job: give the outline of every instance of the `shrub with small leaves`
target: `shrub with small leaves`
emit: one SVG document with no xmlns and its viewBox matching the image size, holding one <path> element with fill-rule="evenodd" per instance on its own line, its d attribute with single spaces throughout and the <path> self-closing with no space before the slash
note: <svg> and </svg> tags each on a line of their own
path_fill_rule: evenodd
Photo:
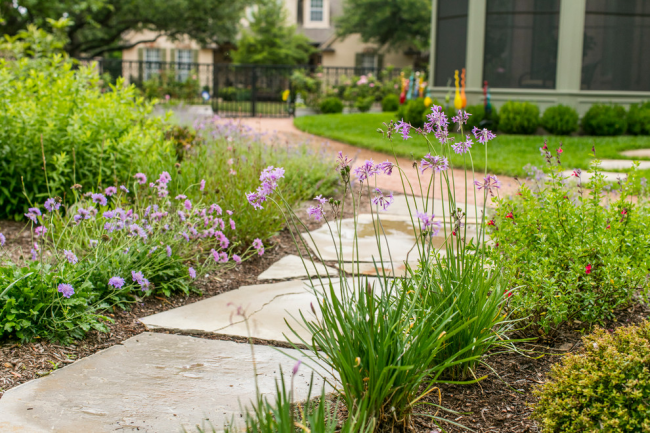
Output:
<svg viewBox="0 0 650 433">
<path fill-rule="evenodd" d="M 631 104 L 627 117 L 628 127 L 628 133 L 635 135 L 650 135 L 650 101 L 640 104 Z"/>
<path fill-rule="evenodd" d="M 577 111 L 571 107 L 560 104 L 546 109 L 542 117 L 541 122 L 542 127 L 551 134 L 558 135 L 568 135 L 578 130 L 578 125 L 579 117 Z"/>
<path fill-rule="evenodd" d="M 625 133 L 627 129 L 627 118 L 625 110 L 622 106 L 617 105 L 595 104 L 587 111 L 582 120 L 582 128 L 586 135 L 609 136 L 621 135 Z"/>
<path fill-rule="evenodd" d="M 520 134 L 533 134 L 537 129 L 539 125 L 539 108 L 535 105 L 528 102 L 508 101 L 501 107 L 500 114 L 499 128 L 503 133 Z"/>
<path fill-rule="evenodd" d="M 394 94 L 389 94 L 384 96 L 381 102 L 383 112 L 393 112 L 398 110 L 400 105 L 398 96 Z"/>
<path fill-rule="evenodd" d="M 650 326 L 650 322 L 646 321 L 638 326 L 621 327 L 612 334 L 600 328 L 593 334 L 583 338 L 584 350 L 575 354 L 568 354 L 563 360 L 562 364 L 555 365 L 551 374 L 551 380 L 535 392 L 540 397 L 532 416 L 542 423 L 544 432 L 650 432 Z"/>
<path fill-rule="evenodd" d="M 355 109 L 356 107 L 359 111 L 364 113 L 369 111 L 373 104 L 375 100 L 373 96 L 368 96 L 370 97 L 358 97 L 355 103 Z"/>
<path fill-rule="evenodd" d="M 425 120 L 425 116 L 427 113 L 427 109 L 422 98 L 411 100 L 400 106 L 396 116 L 398 120 L 402 120 L 408 123 L 415 128 L 423 127 Z"/>
<path fill-rule="evenodd" d="M 336 97 L 328 97 L 323 100 L 320 105 L 320 109 L 321 113 L 326 114 L 331 114 L 342 113 L 344 107 L 343 103 L 340 98 Z"/>
<path fill-rule="evenodd" d="M 498 129 L 499 119 L 498 113 L 496 108 L 492 107 L 490 115 L 486 115 L 485 109 L 484 105 L 480 104 L 466 107 L 465 111 L 470 114 L 466 126 L 462 127 L 464 131 L 472 131 L 475 127 L 482 128 L 486 128 L 492 131 L 496 131 Z"/>
</svg>

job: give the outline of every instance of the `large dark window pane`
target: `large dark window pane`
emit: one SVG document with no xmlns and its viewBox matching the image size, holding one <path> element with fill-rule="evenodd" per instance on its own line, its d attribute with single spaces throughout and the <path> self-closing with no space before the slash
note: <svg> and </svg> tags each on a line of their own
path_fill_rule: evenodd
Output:
<svg viewBox="0 0 650 433">
<path fill-rule="evenodd" d="M 582 90 L 590 90 L 650 91 L 650 0 L 587 0 L 582 68 Z"/>
<path fill-rule="evenodd" d="M 438 7 L 436 32 L 435 77 L 434 86 L 446 86 L 449 78 L 453 78 L 451 85 L 453 85 L 454 70 L 460 70 L 465 67 L 466 61 L 467 27 L 468 7 L 468 0 L 438 0 Z"/>
<path fill-rule="evenodd" d="M 484 78 L 492 88 L 532 88 L 555 89 L 559 15 L 559 0 L 487 0 L 487 7 L 484 64 Z"/>
</svg>

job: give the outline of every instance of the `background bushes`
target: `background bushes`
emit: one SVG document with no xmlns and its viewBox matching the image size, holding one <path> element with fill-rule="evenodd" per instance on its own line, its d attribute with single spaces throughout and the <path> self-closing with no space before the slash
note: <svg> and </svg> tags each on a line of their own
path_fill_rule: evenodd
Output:
<svg viewBox="0 0 650 433">
<path fill-rule="evenodd" d="M 539 108 L 534 104 L 527 102 L 508 101 L 503 106 L 500 111 L 499 129 L 504 133 L 519 134 L 533 134 L 537 129 L 539 125 Z"/>
<path fill-rule="evenodd" d="M 329 114 L 342 113 L 344 106 L 342 101 L 337 97 L 328 97 L 323 100 L 320 105 L 320 109 L 321 113 L 325 114 Z"/>
<path fill-rule="evenodd" d="M 399 101 L 399 96 L 392 94 L 384 96 L 381 102 L 382 110 L 384 112 L 393 112 L 398 110 L 400 106 Z"/>
<path fill-rule="evenodd" d="M 631 104 L 627 117 L 628 129 L 628 133 L 635 135 L 650 135 L 650 101 L 640 104 Z"/>
<path fill-rule="evenodd" d="M 540 123 L 545 130 L 554 135 L 568 135 L 578 130 L 578 123 L 579 117 L 577 111 L 570 107 L 561 104 L 559 105 L 550 107 L 545 110 Z"/>
<path fill-rule="evenodd" d="M 602 136 L 621 135 L 625 133 L 627 129 L 627 118 L 625 110 L 622 106 L 601 104 L 595 104 L 587 111 L 582 120 L 582 127 L 585 134 L 590 135 Z"/>
<path fill-rule="evenodd" d="M 418 128 L 423 126 L 425 121 L 425 117 L 427 113 L 427 109 L 424 103 L 424 98 L 416 98 L 418 99 L 410 100 L 400 106 L 396 118 L 398 120 L 403 120 L 409 123 L 414 127 Z"/>
<path fill-rule="evenodd" d="M 462 129 L 469 132 L 475 127 L 482 128 L 484 127 L 494 131 L 498 130 L 499 116 L 496 108 L 494 106 L 489 116 L 486 116 L 484 104 L 479 104 L 466 107 L 467 113 L 471 114 L 468 119 L 466 126 Z"/>
</svg>

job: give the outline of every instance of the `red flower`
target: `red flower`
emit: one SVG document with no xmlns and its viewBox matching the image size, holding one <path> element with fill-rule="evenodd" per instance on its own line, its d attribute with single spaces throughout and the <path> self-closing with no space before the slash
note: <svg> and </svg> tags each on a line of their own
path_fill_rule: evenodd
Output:
<svg viewBox="0 0 650 433">
<path fill-rule="evenodd" d="M 506 218 L 514 219 L 513 212 L 509 212 L 506 216 Z"/>
<path fill-rule="evenodd" d="M 627 210 L 625 209 L 624 208 L 621 212 L 622 215 L 626 215 L 627 214 Z"/>
<path fill-rule="evenodd" d="M 557 153 L 560 154 L 564 153 L 563 152 L 563 149 L 559 148 L 558 150 L 557 148 Z"/>
<path fill-rule="evenodd" d="M 564 199 L 568 199 L 568 196 L 563 196 Z"/>
<path fill-rule="evenodd" d="M 454 231 L 452 231 L 452 235 L 455 236 L 456 236 L 456 232 Z"/>
<path fill-rule="evenodd" d="M 606 228 L 606 229 L 610 229 L 610 224 L 608 224 Z"/>
<path fill-rule="evenodd" d="M 578 171 L 572 171 L 574 172 L 570 175 L 576 177 L 580 177 L 578 173 L 576 172 Z"/>
<path fill-rule="evenodd" d="M 490 226 L 495 226 L 495 224 L 494 220 L 489 220 L 491 221 L 488 221 L 487 225 Z"/>
<path fill-rule="evenodd" d="M 510 291 L 506 293 L 506 297 L 508 298 L 512 296 L 512 292 Z"/>
<path fill-rule="evenodd" d="M 592 266 L 593 265 L 589 264 L 585 266 L 585 272 L 586 274 L 590 274 L 592 270 Z"/>
</svg>

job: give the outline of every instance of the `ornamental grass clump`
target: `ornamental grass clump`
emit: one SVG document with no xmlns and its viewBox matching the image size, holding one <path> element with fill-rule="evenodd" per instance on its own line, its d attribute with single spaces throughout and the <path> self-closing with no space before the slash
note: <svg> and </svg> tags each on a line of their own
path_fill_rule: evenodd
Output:
<svg viewBox="0 0 650 433">
<path fill-rule="evenodd" d="M 647 222 L 647 197 L 630 197 L 633 186 L 632 180 L 619 181 L 615 191 L 599 170 L 600 161 L 594 158 L 590 171 L 588 190 L 583 183 L 587 175 L 578 169 L 566 176 L 561 165 L 562 147 L 553 150 L 545 143 L 541 151 L 547 162 L 547 173 L 532 167 L 535 177 L 522 184 L 517 195 L 512 198 L 497 199 L 496 215 L 487 223 L 493 244 L 490 254 L 494 264 L 503 270 L 508 280 L 509 311 L 526 324 L 530 335 L 553 335 L 566 323 L 591 324 L 613 319 L 616 311 L 630 304 L 637 295 L 647 300 L 650 233 Z"/>
<path fill-rule="evenodd" d="M 613 332 L 600 329 L 583 338 L 583 350 L 566 355 L 561 362 L 554 366 L 548 382 L 535 391 L 540 400 L 535 406 L 532 416 L 542 424 L 542 432 L 645 432 L 650 431 L 650 344 L 650 322 L 646 321 L 639 325 L 622 327 Z"/>
<path fill-rule="evenodd" d="M 310 312 L 301 312 L 300 323 L 312 336 L 306 339 L 294 328 L 290 339 L 295 348 L 312 357 L 327 371 L 336 371 L 341 379 L 332 384 L 339 392 L 350 413 L 363 413 L 366 419 L 376 419 L 376 431 L 387 429 L 405 431 L 412 427 L 412 417 L 417 407 L 430 404 L 440 408 L 443 397 L 436 385 L 441 380 L 477 381 L 474 371 L 491 347 L 506 344 L 504 335 L 511 325 L 503 309 L 506 303 L 505 286 L 500 279 L 499 268 L 486 269 L 485 232 L 481 223 L 484 216 L 478 212 L 468 218 L 454 195 L 456 178 L 449 161 L 450 153 L 464 154 L 472 162 L 470 150 L 479 143 L 487 160 L 487 143 L 496 136 L 489 131 L 473 128 L 474 139 L 468 134 L 465 141 L 456 143 L 449 138 L 448 121 L 441 107 L 434 106 L 422 128 L 414 128 L 407 122 L 389 123 L 383 132 L 391 139 L 397 133 L 406 141 L 415 132 L 427 138 L 429 153 L 415 167 L 400 167 L 397 160 L 377 163 L 369 159 L 353 170 L 350 160 L 340 152 L 337 171 L 344 186 L 343 196 L 352 202 L 352 251 L 344 251 L 342 235 L 346 200 L 324 198 L 319 194 L 307 213 L 317 221 L 324 221 L 329 228 L 336 251 L 339 269 L 349 268 L 345 262 L 353 256 L 352 277 L 340 270 L 338 278 L 319 274 L 312 287 L 319 301 Z M 416 240 L 409 258 L 392 256 L 381 212 L 394 204 L 394 196 L 376 187 L 377 176 L 390 176 L 400 174 L 404 190 L 411 198 L 406 201 Z M 278 168 L 270 167 L 259 177 L 263 184 L 246 196 L 253 208 L 269 202 L 283 208 L 296 242 L 309 251 L 310 246 L 301 232 L 306 229 L 279 191 L 280 178 Z M 361 273 L 359 267 L 359 205 L 363 195 L 374 205 L 371 214 L 378 254 L 375 258 L 375 275 L 371 279 Z M 485 174 L 483 182 L 474 181 L 477 190 L 484 190 L 484 201 L 498 190 L 499 183 L 495 176 Z M 404 278 L 392 278 L 396 271 L 387 272 L 383 263 L 404 264 L 408 271 Z M 439 216 L 432 214 L 436 194 L 447 199 Z M 405 170 L 419 170 L 420 185 L 410 185 Z M 461 111 L 453 120 L 462 127 L 469 115 Z M 437 423 L 444 418 L 437 412 L 429 416 Z M 322 258 L 312 238 L 314 257 Z M 436 145 L 428 140 L 429 133 L 437 137 Z M 464 185 L 473 185 L 465 171 Z M 473 232 L 467 227 L 473 223 L 478 228 Z M 413 270 L 409 263 L 418 263 Z M 417 191 L 420 197 L 412 198 Z"/>
</svg>

